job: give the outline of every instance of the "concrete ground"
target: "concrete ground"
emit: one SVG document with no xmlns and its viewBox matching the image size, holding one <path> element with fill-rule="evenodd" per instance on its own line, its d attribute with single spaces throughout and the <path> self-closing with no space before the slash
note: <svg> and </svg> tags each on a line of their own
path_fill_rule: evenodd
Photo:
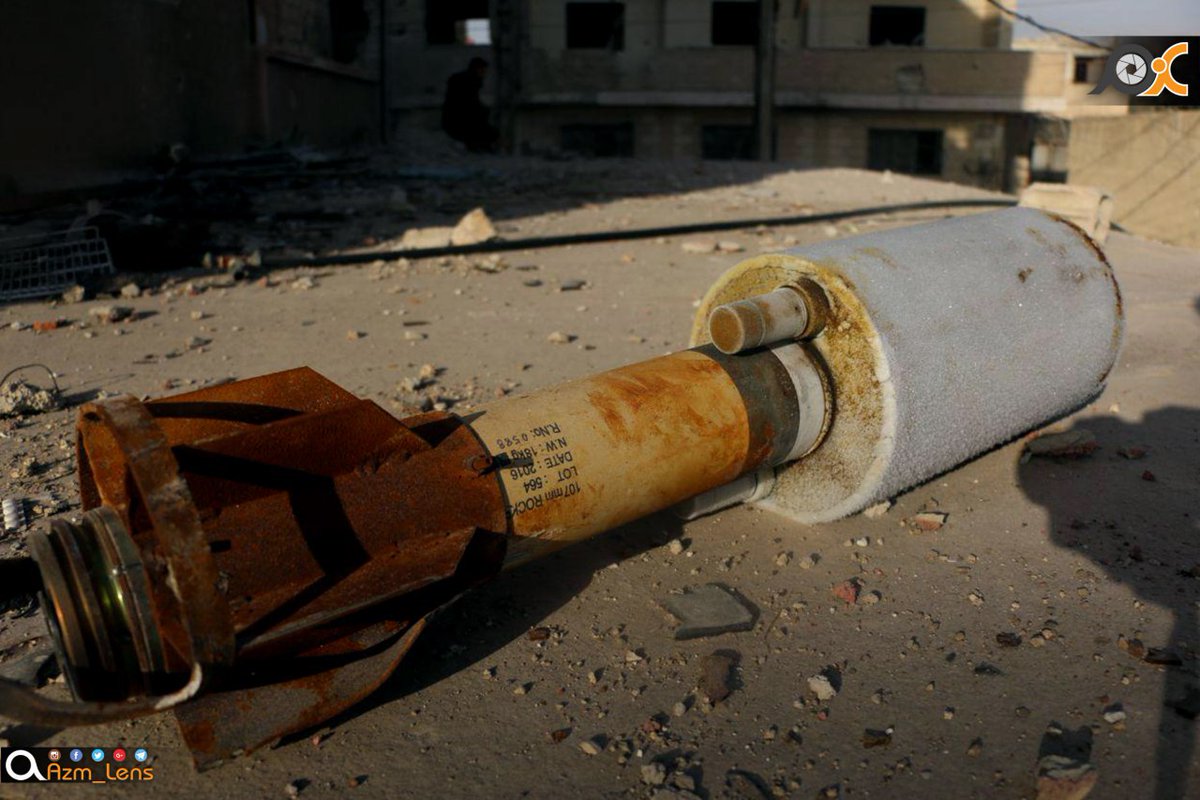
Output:
<svg viewBox="0 0 1200 800">
<path fill-rule="evenodd" d="M 98 728 L 49 731 L 17 725 L 0 734 L 18 745 L 149 748 L 157 771 L 152 785 L 107 785 L 105 796 L 495 797 L 843 797 L 1033 798 L 1039 755 L 1066 750 L 1096 766 L 1095 798 L 1185 798 L 1200 793 L 1195 723 L 1172 708 L 1196 686 L 1200 545 L 1200 253 L 1113 233 L 1106 249 L 1121 284 L 1129 328 L 1124 350 L 1104 395 L 1063 423 L 1092 431 L 1101 447 L 1090 457 L 1071 461 L 1023 460 L 1020 441 L 1000 448 L 900 497 L 885 515 L 807 527 L 744 506 L 684 525 L 663 513 L 502 576 L 439 614 L 387 686 L 334 724 L 197 775 L 168 715 Z M 0 368 L 39 361 L 50 366 L 73 403 L 104 392 L 153 396 L 305 364 L 397 414 L 432 401 L 463 411 L 505 392 L 519 392 L 685 347 L 693 308 L 711 281 L 746 254 L 683 252 L 683 238 L 590 245 L 482 257 L 277 271 L 244 283 L 211 274 L 140 277 L 142 297 L 56 306 L 30 301 L 0 308 Z M 566 164 L 532 186 L 528 165 L 492 172 L 485 184 L 433 178 L 410 188 L 420 224 L 444 223 L 478 202 L 489 209 L 505 237 L 817 211 L 937 197 L 984 196 L 973 189 L 852 170 L 764 173 L 741 167 L 670 172 Z M 0 424 L 0 496 L 32 497 L 51 513 L 77 513 L 71 408 Z M 679 642 L 660 603 L 670 592 L 710 581 L 731 585 L 759 610 L 752 630 Z M 685 238 L 737 242 L 748 254 L 939 217 L 927 213 Z M 44 633 L 38 610 L 19 602 L 0 615 L 0 653 L 9 664 L 30 651 L 18 642 Z M 717 650 L 737 653 L 733 692 L 709 709 L 695 691 L 703 659 Z M 881 601 L 849 607 L 830 594 L 831 585 L 857 576 Z M 945 528 L 912 534 L 904 520 L 927 507 L 949 513 Z M 1180 666 L 1149 664 L 1128 647 L 1132 638 L 1179 656 Z M 91 307 L 131 305 L 137 318 L 110 325 L 88 321 Z M 435 385 L 416 393 L 401 384 L 427 363 L 444 369 Z M 823 672 L 836 676 L 837 696 L 817 703 L 807 680 Z M 5 785 L 0 796 L 48 796 L 63 789 Z M 11 324 L 65 318 L 73 324 L 41 334 Z M 890 741 L 866 748 L 867 730 L 891 730 Z M 410 223 L 395 222 L 374 241 L 388 241 Z M 21 536 L 7 537 L 6 554 L 22 550 Z M 547 340 L 555 331 L 576 337 L 564 345 Z M 526 636 L 535 627 L 550 628 L 544 641 Z M 646 194 L 646 185 L 674 187 L 666 194 Z M 1125 720 L 1105 721 L 1118 703 Z"/>
</svg>

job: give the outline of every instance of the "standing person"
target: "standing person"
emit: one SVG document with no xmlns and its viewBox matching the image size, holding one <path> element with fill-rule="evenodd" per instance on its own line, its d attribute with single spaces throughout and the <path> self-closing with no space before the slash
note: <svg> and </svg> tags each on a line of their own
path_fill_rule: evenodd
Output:
<svg viewBox="0 0 1200 800">
<path fill-rule="evenodd" d="M 497 129 L 489 121 L 490 111 L 481 101 L 480 94 L 488 68 L 488 62 L 481 58 L 477 57 L 471 59 L 466 69 L 451 76 L 448 80 L 442 112 L 442 128 L 450 137 L 462 142 L 473 152 L 493 152 L 499 135 Z"/>
</svg>

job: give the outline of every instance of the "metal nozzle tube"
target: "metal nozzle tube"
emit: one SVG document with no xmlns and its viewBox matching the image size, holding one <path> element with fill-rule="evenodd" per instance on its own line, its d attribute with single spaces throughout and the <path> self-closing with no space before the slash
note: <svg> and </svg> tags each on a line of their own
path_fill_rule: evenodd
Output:
<svg viewBox="0 0 1200 800">
<path fill-rule="evenodd" d="M 827 303 L 823 292 L 816 283 L 808 279 L 800 279 L 797 283 L 783 285 L 768 293 L 714 307 L 708 321 L 709 335 L 714 345 L 723 353 L 733 354 L 784 341 L 815 336 L 824 326 Z"/>
</svg>

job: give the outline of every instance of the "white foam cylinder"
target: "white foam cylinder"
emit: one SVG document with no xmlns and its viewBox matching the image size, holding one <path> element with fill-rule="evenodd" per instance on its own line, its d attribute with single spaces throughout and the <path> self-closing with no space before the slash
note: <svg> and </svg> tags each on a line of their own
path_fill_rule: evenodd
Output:
<svg viewBox="0 0 1200 800">
<path fill-rule="evenodd" d="M 1116 359 L 1124 329 L 1119 288 L 1101 250 L 1077 227 L 1059 218 L 1031 208 L 1013 208 L 828 242 L 746 260 L 722 276 L 706 295 L 694 320 L 692 345 L 706 343 L 708 314 L 719 305 L 766 293 L 800 277 L 814 278 L 827 292 L 832 307 L 823 333 L 804 346 L 826 366 L 833 393 L 833 421 L 825 441 L 808 457 L 779 469 L 774 493 L 758 503 L 804 522 L 836 519 L 895 495 L 1016 436 L 1081 407 L 1100 392 Z"/>
</svg>

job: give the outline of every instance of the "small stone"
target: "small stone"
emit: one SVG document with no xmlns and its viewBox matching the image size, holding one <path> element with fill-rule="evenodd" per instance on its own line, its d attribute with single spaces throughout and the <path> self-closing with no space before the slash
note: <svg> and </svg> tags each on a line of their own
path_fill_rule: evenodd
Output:
<svg viewBox="0 0 1200 800">
<path fill-rule="evenodd" d="M 427 334 L 421 332 L 409 330 L 405 330 L 403 334 L 403 339 L 407 341 L 421 341 L 427 339 Z"/>
<path fill-rule="evenodd" d="M 921 512 L 914 515 L 911 520 L 913 524 L 919 531 L 930 532 L 936 531 L 943 527 L 948 516 L 948 514 L 938 511 L 930 511 L 928 512 Z"/>
<path fill-rule="evenodd" d="M 625 653 L 624 659 L 627 664 L 635 664 L 644 660 L 644 655 L 640 652 L 634 650 L 630 650 Z"/>
<path fill-rule="evenodd" d="M 523 696 L 528 694 L 532 688 L 533 684 L 529 682 L 519 684 L 514 688 L 512 693 L 517 696 Z"/>
<path fill-rule="evenodd" d="M 726 776 L 726 786 L 729 791 L 728 796 L 735 800 L 767 800 L 771 796 L 762 778 L 756 774 L 743 770 L 729 770 Z"/>
<path fill-rule="evenodd" d="M 726 253 L 738 253 L 744 251 L 745 247 L 736 241 L 728 240 L 717 241 L 716 248 L 719 252 Z"/>
<path fill-rule="evenodd" d="M 497 233 L 495 228 L 485 211 L 481 208 L 475 208 L 462 217 L 450 233 L 449 239 L 451 244 L 456 246 L 476 244 L 488 241 L 496 237 Z"/>
<path fill-rule="evenodd" d="M 124 306 L 99 306 L 89 309 L 89 315 L 94 318 L 100 323 L 109 324 L 115 323 L 128 318 L 132 315 L 134 309 Z"/>
<path fill-rule="evenodd" d="M 868 728 L 864 730 L 862 741 L 863 747 L 868 749 L 878 747 L 885 747 L 890 745 L 892 741 L 893 728 L 890 727 L 883 730 L 872 729 Z"/>
<path fill-rule="evenodd" d="M 830 700 L 838 694 L 838 690 L 827 675 L 822 673 L 808 678 L 807 683 L 809 690 L 816 696 L 819 701 L 825 702 Z"/>
<path fill-rule="evenodd" d="M 535 288 L 539 287 L 543 285 L 543 282 L 539 279 L 534 278 L 530 279 L 526 279 L 522 281 L 523 286 L 530 288 Z"/>
<path fill-rule="evenodd" d="M 834 585 L 831 590 L 833 595 L 847 604 L 852 605 L 856 603 L 861 589 L 861 584 L 857 578 L 851 578 Z"/>
<path fill-rule="evenodd" d="M 569 737 L 572 729 L 568 727 L 554 730 L 549 733 L 549 737 L 554 744 L 560 743 Z"/>
<path fill-rule="evenodd" d="M 946 707 L 943 711 L 943 720 L 952 720 L 955 715 L 955 709 L 952 707 Z"/>
<path fill-rule="evenodd" d="M 200 321 L 205 319 L 208 315 L 202 310 L 194 310 L 190 312 L 190 318 L 194 321 Z"/>
<path fill-rule="evenodd" d="M 1062 755 L 1047 755 L 1039 760 L 1037 770 L 1037 800 L 1083 800 L 1095 787 L 1098 777 L 1095 766 L 1090 763 L 1073 759 Z"/>
<path fill-rule="evenodd" d="M 559 291 L 563 292 L 570 291 L 577 291 L 583 289 L 586 285 L 586 281 L 581 279 L 567 279 L 559 282 Z"/>
<path fill-rule="evenodd" d="M 1113 725 L 1123 722 L 1127 716 L 1120 703 L 1115 703 L 1106 707 L 1103 712 L 1103 717 L 1106 722 Z"/>
<path fill-rule="evenodd" d="M 676 538 L 670 541 L 667 546 L 669 551 L 672 555 L 679 555 L 683 553 L 685 549 L 683 542 L 680 539 Z"/>
<path fill-rule="evenodd" d="M 859 547 L 868 547 L 870 542 L 869 538 L 864 536 L 865 537 L 858 537 L 852 540 L 854 546 Z"/>
<path fill-rule="evenodd" d="M 776 557 L 774 562 L 776 566 L 781 567 L 787 566 L 791 559 L 791 552 L 781 552 Z"/>
<path fill-rule="evenodd" d="M 717 248 L 716 242 L 692 241 L 688 241 L 681 244 L 682 252 L 693 254 L 709 254 L 715 252 Z"/>
<path fill-rule="evenodd" d="M 980 738 L 975 738 L 969 745 L 966 751 L 966 755 L 973 758 L 977 757 L 983 752 L 983 740 Z"/>
<path fill-rule="evenodd" d="M 736 631 L 748 631 L 754 626 L 755 614 L 742 600 L 720 584 L 711 583 L 688 591 L 681 595 L 670 595 L 661 604 L 679 620 L 680 624 L 674 633 L 675 639 L 691 639 Z"/>
<path fill-rule="evenodd" d="M 1098 448 L 1098 444 L 1093 433 L 1086 429 L 1078 428 L 1065 432 L 1056 432 L 1043 434 L 1028 441 L 1025 447 L 1026 451 L 1032 456 L 1066 459 L 1076 459 L 1088 456 Z"/>
<path fill-rule="evenodd" d="M 296 779 L 287 784 L 285 788 L 286 795 L 290 798 L 297 798 L 303 790 L 309 783 L 309 781 L 305 779 Z"/>
<path fill-rule="evenodd" d="M 85 300 L 87 296 L 87 290 L 83 285 L 76 284 L 63 292 L 61 298 L 64 303 L 69 304 L 79 303 Z"/>
<path fill-rule="evenodd" d="M 667 769 L 662 763 L 656 762 L 643 765 L 640 769 L 641 779 L 643 783 L 653 786 L 658 786 L 664 784 L 667 778 Z"/>
<path fill-rule="evenodd" d="M 1023 640 L 1019 634 L 1012 632 L 1002 632 L 997 634 L 995 638 L 997 643 L 1003 647 L 1018 647 Z"/>
<path fill-rule="evenodd" d="M 873 519 L 881 517 L 891 508 L 892 504 L 891 500 L 885 500 L 867 508 L 862 512 L 864 516 Z"/>
<path fill-rule="evenodd" d="M 879 591 L 872 590 L 861 595 L 859 601 L 860 604 L 869 605 L 873 605 L 877 604 L 881 601 L 882 597 Z"/>
<path fill-rule="evenodd" d="M 685 715 L 688 709 L 687 705 L 681 701 L 675 703 L 672 708 L 672 715 L 675 717 L 681 717 Z"/>
<path fill-rule="evenodd" d="M 211 343 L 211 340 L 196 336 L 191 336 L 186 339 L 184 345 L 185 349 L 192 350 L 201 348 Z"/>
<path fill-rule="evenodd" d="M 353 341 L 357 340 L 366 335 L 359 331 L 351 329 L 347 332 L 346 337 L 348 340 Z"/>
<path fill-rule="evenodd" d="M 572 342 L 577 337 L 556 330 L 547 337 L 547 342 L 558 344 L 564 344 Z"/>
<path fill-rule="evenodd" d="M 798 563 L 801 568 L 806 570 L 814 567 L 820 561 L 820 555 L 817 553 L 812 553 L 803 557 L 802 557 Z"/>
<path fill-rule="evenodd" d="M 120 292 L 120 296 L 127 299 L 132 299 L 137 298 L 142 294 L 142 290 L 135 282 L 130 282 L 121 287 Z"/>
<path fill-rule="evenodd" d="M 1117 450 L 1117 454 L 1124 458 L 1131 460 L 1139 460 L 1145 458 L 1147 454 L 1147 450 L 1142 447 L 1129 447 L 1127 448 L 1121 448 Z"/>
<path fill-rule="evenodd" d="M 579 743 L 580 750 L 589 756 L 597 756 L 602 750 L 602 745 L 594 739 L 589 739 Z"/>
<path fill-rule="evenodd" d="M 545 626 L 540 626 L 532 628 L 528 631 L 527 636 L 528 640 L 536 642 L 548 640 L 550 637 L 552 632 L 550 628 Z"/>
<path fill-rule="evenodd" d="M 316 284 L 312 277 L 306 275 L 296 278 L 290 285 L 291 289 L 299 291 L 308 290 L 314 288 Z"/>
<path fill-rule="evenodd" d="M 728 697 L 733 689 L 733 679 L 739 656 L 735 651 L 717 651 L 704 657 L 700 665 L 701 671 L 698 686 L 703 696 L 707 698 L 709 702 L 715 705 Z"/>
<path fill-rule="evenodd" d="M 967 597 L 968 601 L 974 606 L 978 607 L 983 605 L 985 601 L 983 595 L 975 591 L 971 591 Z"/>
<path fill-rule="evenodd" d="M 602 671 L 598 669 L 592 670 L 587 673 L 587 679 L 590 685 L 596 685 L 599 681 L 602 674 Z"/>
</svg>

